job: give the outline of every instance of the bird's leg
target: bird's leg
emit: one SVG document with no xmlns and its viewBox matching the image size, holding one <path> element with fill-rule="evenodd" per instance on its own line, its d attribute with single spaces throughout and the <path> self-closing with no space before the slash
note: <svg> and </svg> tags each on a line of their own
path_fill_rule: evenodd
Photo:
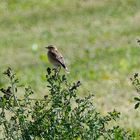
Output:
<svg viewBox="0 0 140 140">
<path fill-rule="evenodd" d="M 57 76 L 61 69 L 61 66 L 58 65 L 57 67 L 53 68 L 54 72 L 55 72 L 55 76 Z"/>
<path fill-rule="evenodd" d="M 60 72 L 61 68 L 60 64 L 57 68 L 58 70 L 58 74 Z"/>
<path fill-rule="evenodd" d="M 61 69 L 61 66 L 57 66 L 56 71 L 56 75 L 57 77 Z"/>
<path fill-rule="evenodd" d="M 53 69 L 55 77 L 57 74 L 57 67 L 55 67 Z"/>
</svg>

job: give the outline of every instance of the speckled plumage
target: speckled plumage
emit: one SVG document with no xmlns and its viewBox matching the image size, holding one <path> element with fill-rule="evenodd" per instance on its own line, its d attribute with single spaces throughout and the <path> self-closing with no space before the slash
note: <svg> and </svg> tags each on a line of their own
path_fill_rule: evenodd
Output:
<svg viewBox="0 0 140 140">
<path fill-rule="evenodd" d="M 62 55 L 57 49 L 57 48 L 52 45 L 47 46 L 49 47 L 45 47 L 48 49 L 48 53 L 47 53 L 49 61 L 55 66 L 56 69 L 58 67 L 61 66 L 67 71 L 68 70 L 65 64 L 65 63 L 64 59 Z"/>
</svg>

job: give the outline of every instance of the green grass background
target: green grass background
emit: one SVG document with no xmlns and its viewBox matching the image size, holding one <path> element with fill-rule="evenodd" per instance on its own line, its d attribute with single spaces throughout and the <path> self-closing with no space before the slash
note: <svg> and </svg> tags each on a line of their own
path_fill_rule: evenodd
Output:
<svg viewBox="0 0 140 140">
<path fill-rule="evenodd" d="M 68 76 L 69 81 L 73 82 L 79 80 L 83 83 L 79 91 L 79 96 L 84 96 L 90 93 L 94 93 L 96 97 L 94 101 L 98 109 L 103 113 L 111 111 L 115 108 L 116 110 L 121 112 L 121 118 L 118 123 L 124 127 L 135 131 L 140 132 L 140 110 L 134 110 L 134 104 L 133 97 L 137 95 L 129 79 L 136 72 L 140 72 L 140 47 L 136 42 L 140 35 L 140 0 L 39 0 L 1 0 L 0 3 L 0 72 L 2 73 L 6 68 L 8 66 L 12 67 L 16 72 L 23 85 L 31 85 L 36 92 L 36 97 L 41 98 L 47 91 L 45 77 L 46 68 L 50 65 L 46 56 L 46 51 L 44 47 L 50 44 L 55 44 L 65 57 L 70 73 Z M 1 73 L 0 83 L 0 87 L 5 84 L 5 80 L 2 79 L 2 75 Z M 23 90 L 19 89 L 19 96 L 22 96 Z M 66 73 L 63 70 L 62 73 Z"/>
</svg>

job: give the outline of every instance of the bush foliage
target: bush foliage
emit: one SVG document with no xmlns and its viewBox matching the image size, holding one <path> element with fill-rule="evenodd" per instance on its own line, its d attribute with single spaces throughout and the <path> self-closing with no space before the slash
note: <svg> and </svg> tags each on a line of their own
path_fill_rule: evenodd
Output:
<svg viewBox="0 0 140 140">
<path fill-rule="evenodd" d="M 136 90 L 139 95 L 140 95 L 140 79 L 138 73 L 135 73 L 132 79 L 131 77 L 130 79 L 132 82 L 132 83 Z M 136 100 L 135 109 L 137 109 L 140 105 L 140 96 L 138 97 L 134 97 L 135 102 Z"/>
<path fill-rule="evenodd" d="M 78 97 L 77 92 L 78 89 L 81 84 L 79 80 L 73 84 L 69 83 L 65 75 L 61 75 L 57 72 L 48 68 L 46 73 L 46 77 L 47 85 L 49 92 L 41 99 L 35 99 L 31 98 L 31 95 L 35 94 L 30 87 L 25 88 L 24 98 L 20 99 L 17 97 L 19 85 L 19 81 L 16 76 L 9 67 L 4 73 L 9 80 L 9 85 L 4 88 L 0 88 L 3 95 L 0 99 L 0 123 L 2 135 L 2 139 L 11 140 L 30 140 L 34 139 L 57 140 L 96 140 L 100 138 L 108 140 L 129 140 L 134 139 L 134 136 L 129 133 L 119 126 L 114 126 L 110 125 L 114 120 L 116 121 L 119 117 L 120 113 L 116 111 L 110 112 L 105 116 L 102 115 L 98 112 L 93 103 L 93 94 L 83 98 Z"/>
</svg>

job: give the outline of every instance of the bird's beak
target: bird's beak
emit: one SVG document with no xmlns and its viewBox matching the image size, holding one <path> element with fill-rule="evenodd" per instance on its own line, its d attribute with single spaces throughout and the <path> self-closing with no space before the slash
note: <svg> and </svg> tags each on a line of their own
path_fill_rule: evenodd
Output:
<svg viewBox="0 0 140 140">
<path fill-rule="evenodd" d="M 44 47 L 47 49 L 48 49 L 48 47 Z"/>
</svg>

